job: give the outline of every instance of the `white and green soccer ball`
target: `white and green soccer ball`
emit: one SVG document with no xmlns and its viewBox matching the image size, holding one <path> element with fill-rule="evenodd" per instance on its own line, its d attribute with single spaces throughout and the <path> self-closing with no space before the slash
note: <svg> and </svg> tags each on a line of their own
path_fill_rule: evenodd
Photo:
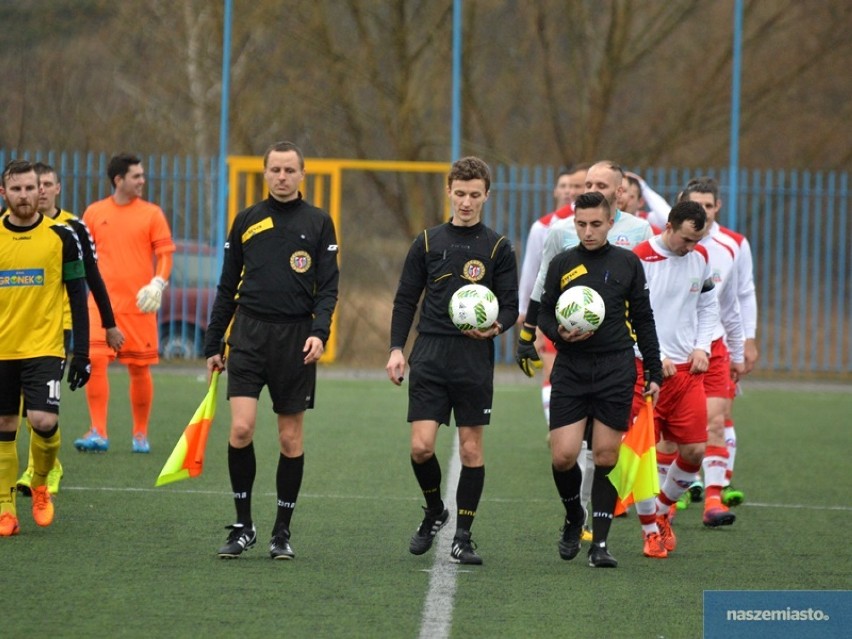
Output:
<svg viewBox="0 0 852 639">
<path fill-rule="evenodd" d="M 568 330 L 580 329 L 581 334 L 597 330 L 603 322 L 605 315 L 605 304 L 599 293 L 590 287 L 584 286 L 574 286 L 564 291 L 558 299 L 556 306 L 556 318 L 561 325 Z"/>
<path fill-rule="evenodd" d="M 449 315 L 455 326 L 461 330 L 487 329 L 491 327 L 496 320 L 499 310 L 499 303 L 494 293 L 485 286 L 477 284 L 469 284 L 461 287 L 453 295 L 449 304 Z"/>
</svg>

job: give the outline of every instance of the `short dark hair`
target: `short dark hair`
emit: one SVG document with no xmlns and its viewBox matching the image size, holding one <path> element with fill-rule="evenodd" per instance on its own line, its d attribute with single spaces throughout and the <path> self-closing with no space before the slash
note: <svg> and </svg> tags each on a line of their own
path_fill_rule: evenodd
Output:
<svg viewBox="0 0 852 639">
<path fill-rule="evenodd" d="M 678 230 L 687 221 L 692 221 L 696 231 L 702 231 L 706 225 L 707 217 L 705 209 L 698 202 L 682 200 L 675 204 L 670 211 L 668 217 L 668 223 L 671 224 L 673 230 Z"/>
<path fill-rule="evenodd" d="M 478 179 L 482 179 L 485 183 L 485 190 L 487 194 L 490 190 L 491 176 L 490 168 L 484 161 L 477 157 L 473 156 L 467 156 L 454 162 L 447 177 L 447 185 L 449 188 L 454 180 L 467 181 Z"/>
<path fill-rule="evenodd" d="M 556 177 L 556 182 L 563 176 L 567 176 L 572 175 L 580 171 L 586 171 L 592 166 L 588 163 L 582 162 L 584 163 L 577 163 L 561 169 L 558 173 Z"/>
<path fill-rule="evenodd" d="M 51 173 L 56 176 L 56 182 L 59 183 L 60 181 L 59 174 L 54 168 L 54 167 L 46 163 L 38 161 L 33 166 L 36 173 L 39 177 L 46 174 Z"/>
<path fill-rule="evenodd" d="M 2 180 L 0 180 L 0 184 L 5 187 L 7 178 L 13 175 L 24 174 L 35 170 L 33 164 L 27 160 L 23 159 L 13 159 L 6 164 L 2 174 Z"/>
<path fill-rule="evenodd" d="M 115 179 L 118 177 L 125 177 L 131 166 L 143 163 L 140 157 L 127 153 L 120 153 L 112 157 L 109 161 L 107 168 L 107 173 L 111 186 L 115 189 Z"/>
<path fill-rule="evenodd" d="M 269 146 L 266 150 L 263 157 L 263 167 L 266 168 L 269 156 L 273 152 L 285 152 L 292 151 L 296 153 L 299 159 L 300 169 L 304 170 L 305 165 L 304 156 L 300 148 L 294 143 L 287 141 L 279 141 Z"/>
<path fill-rule="evenodd" d="M 627 181 L 630 186 L 634 186 L 638 188 L 641 197 L 643 191 L 641 183 L 634 175 L 625 174 L 624 177 Z"/>
<path fill-rule="evenodd" d="M 578 196 L 574 203 L 575 212 L 581 209 L 586 209 L 601 208 L 605 210 L 608 216 L 612 215 L 611 209 L 609 203 L 603 194 L 597 191 L 589 191 Z"/>
<path fill-rule="evenodd" d="M 719 197 L 719 186 L 717 181 L 713 177 L 702 176 L 690 180 L 681 193 L 678 199 L 681 201 L 688 201 L 690 193 L 708 193 L 713 195 L 714 201 L 718 201 Z"/>
</svg>

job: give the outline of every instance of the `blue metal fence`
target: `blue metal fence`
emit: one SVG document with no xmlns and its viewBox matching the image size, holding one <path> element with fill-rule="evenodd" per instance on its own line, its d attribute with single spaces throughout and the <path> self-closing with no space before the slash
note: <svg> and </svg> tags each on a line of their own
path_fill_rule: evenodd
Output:
<svg viewBox="0 0 852 639">
<path fill-rule="evenodd" d="M 731 197 L 727 170 L 719 168 L 631 168 L 671 203 L 686 183 L 696 176 L 711 176 L 719 181 L 723 203 L 719 222 L 748 237 L 752 249 L 759 311 L 757 337 L 760 354 L 758 370 L 777 373 L 849 375 L 852 371 L 852 265 L 849 176 L 848 172 L 776 171 L 741 171 L 738 177 L 737 220 L 732 224 L 726 221 L 724 201 Z M 550 167 L 497 166 L 486 211 L 486 222 L 511 238 L 521 259 L 529 227 L 541 215 L 551 210 L 555 170 Z M 500 345 L 500 361 L 510 361 L 513 347 L 508 337 Z"/>
<path fill-rule="evenodd" d="M 729 226 L 748 237 L 752 246 L 759 310 L 757 337 L 760 351 L 759 371 L 775 373 L 849 375 L 852 371 L 852 222 L 848 172 L 783 171 L 741 171 L 738 177 L 737 219 Z M 215 200 L 218 176 L 216 158 L 150 156 L 144 158 L 150 199 L 166 210 L 174 236 L 179 242 L 172 285 L 168 290 L 170 313 L 160 318 L 170 355 L 197 355 L 197 350 L 212 300 L 195 289 L 211 289 L 218 275 L 218 252 L 212 245 L 216 236 Z M 554 166 L 495 166 L 491 194 L 485 210 L 486 223 L 510 237 L 521 260 L 529 228 L 536 219 L 553 208 L 552 189 L 558 169 Z M 107 155 L 91 153 L 19 152 L 0 150 L 0 167 L 14 157 L 42 160 L 57 168 L 62 182 L 61 206 L 81 214 L 88 203 L 104 197 L 111 191 L 106 175 Z M 726 168 L 669 168 L 653 167 L 633 169 L 671 203 L 688 180 L 701 174 L 715 177 L 721 185 L 723 201 L 730 198 Z M 498 361 L 511 362 L 515 345 L 511 332 L 498 343 Z M 724 203 L 719 221 L 727 225 Z"/>
<path fill-rule="evenodd" d="M 166 290 L 160 317 L 161 348 L 165 357 L 195 357 L 199 354 L 213 298 L 210 292 L 215 285 L 220 267 L 218 250 L 213 245 L 215 237 L 217 166 L 215 158 L 200 158 L 150 155 L 142 158 L 146 173 L 147 197 L 161 206 L 167 216 L 171 230 L 178 246 L 170 286 Z M 107 175 L 109 156 L 103 153 L 63 152 L 19 152 L 0 149 L 0 168 L 16 157 L 45 162 L 57 170 L 62 187 L 59 206 L 81 216 L 89 203 L 102 199 L 112 192 Z"/>
</svg>

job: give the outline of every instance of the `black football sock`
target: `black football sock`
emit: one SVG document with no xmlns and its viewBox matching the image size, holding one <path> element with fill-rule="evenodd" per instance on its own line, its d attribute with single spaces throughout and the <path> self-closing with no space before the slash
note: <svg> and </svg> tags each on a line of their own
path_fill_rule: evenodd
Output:
<svg viewBox="0 0 852 639">
<path fill-rule="evenodd" d="M 276 477 L 277 497 L 277 514 L 273 534 L 283 528 L 289 531 L 290 523 L 296 503 L 303 477 L 304 463 L 304 454 L 298 457 L 290 458 L 280 454 Z"/>
<path fill-rule="evenodd" d="M 605 466 L 595 465 L 592 489 L 592 518 L 593 544 L 601 544 L 606 542 L 612 521 L 615 506 L 617 498 L 617 492 L 614 486 L 607 476 L 615 466 Z"/>
<path fill-rule="evenodd" d="M 440 488 L 442 478 L 440 465 L 435 455 L 434 455 L 421 464 L 416 462 L 412 457 L 411 461 L 412 467 L 416 478 L 425 498 L 427 509 L 432 512 L 436 513 L 440 513 L 444 510 L 444 505 L 441 497 Z"/>
<path fill-rule="evenodd" d="M 244 448 L 235 448 L 229 444 L 228 449 L 228 467 L 236 510 L 238 523 L 248 526 L 252 525 L 251 506 L 252 489 L 256 473 L 256 460 L 252 442 Z"/>
<path fill-rule="evenodd" d="M 580 490 L 582 479 L 582 472 L 578 463 L 575 463 L 572 467 L 564 471 L 560 471 L 552 466 L 552 472 L 554 480 L 558 493 L 566 511 L 566 516 L 569 522 L 576 523 L 581 523 L 584 519 L 584 513 L 580 499 Z"/>
<path fill-rule="evenodd" d="M 462 466 L 460 473 L 456 495 L 457 509 L 457 530 L 470 531 L 484 486 L 484 466 L 478 467 L 472 467 Z"/>
</svg>

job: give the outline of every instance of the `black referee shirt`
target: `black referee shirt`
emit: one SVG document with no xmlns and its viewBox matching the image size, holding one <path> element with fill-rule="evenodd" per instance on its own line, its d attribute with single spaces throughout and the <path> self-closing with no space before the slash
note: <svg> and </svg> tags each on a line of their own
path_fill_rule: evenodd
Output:
<svg viewBox="0 0 852 639">
<path fill-rule="evenodd" d="M 205 356 L 209 357 L 219 352 L 219 344 L 237 307 L 248 316 L 264 321 L 283 323 L 314 317 L 311 334 L 327 342 L 330 332 L 331 318 L 337 301 L 339 274 L 337 259 L 338 249 L 333 221 L 327 213 L 305 202 L 300 195 L 296 200 L 280 202 L 271 197 L 244 210 L 236 216 L 225 247 L 224 263 L 205 340 Z"/>
<path fill-rule="evenodd" d="M 568 353 L 603 353 L 631 349 L 637 341 L 652 381 L 662 384 L 662 373 L 658 339 L 645 276 L 639 259 L 632 251 L 607 243 L 598 250 L 590 251 L 581 244 L 558 254 L 550 261 L 542 294 L 538 325 L 544 334 L 553 341 L 558 351 Z M 606 311 L 604 321 L 589 339 L 578 342 L 566 342 L 559 335 L 555 309 L 557 300 L 563 291 L 575 285 L 585 285 L 597 291 L 603 299 Z"/>
<path fill-rule="evenodd" d="M 460 334 L 450 318 L 448 308 L 453 293 L 466 284 L 475 283 L 488 287 L 497 297 L 499 304 L 498 322 L 507 330 L 513 326 L 518 316 L 518 285 L 517 264 L 514 250 L 508 239 L 481 223 L 468 227 L 455 226 L 448 222 L 424 231 L 413 241 L 406 258 L 395 297 L 391 325 L 390 347 L 404 347 L 417 310 L 417 305 L 425 289 L 417 330 L 421 334 L 456 336 Z"/>
</svg>

